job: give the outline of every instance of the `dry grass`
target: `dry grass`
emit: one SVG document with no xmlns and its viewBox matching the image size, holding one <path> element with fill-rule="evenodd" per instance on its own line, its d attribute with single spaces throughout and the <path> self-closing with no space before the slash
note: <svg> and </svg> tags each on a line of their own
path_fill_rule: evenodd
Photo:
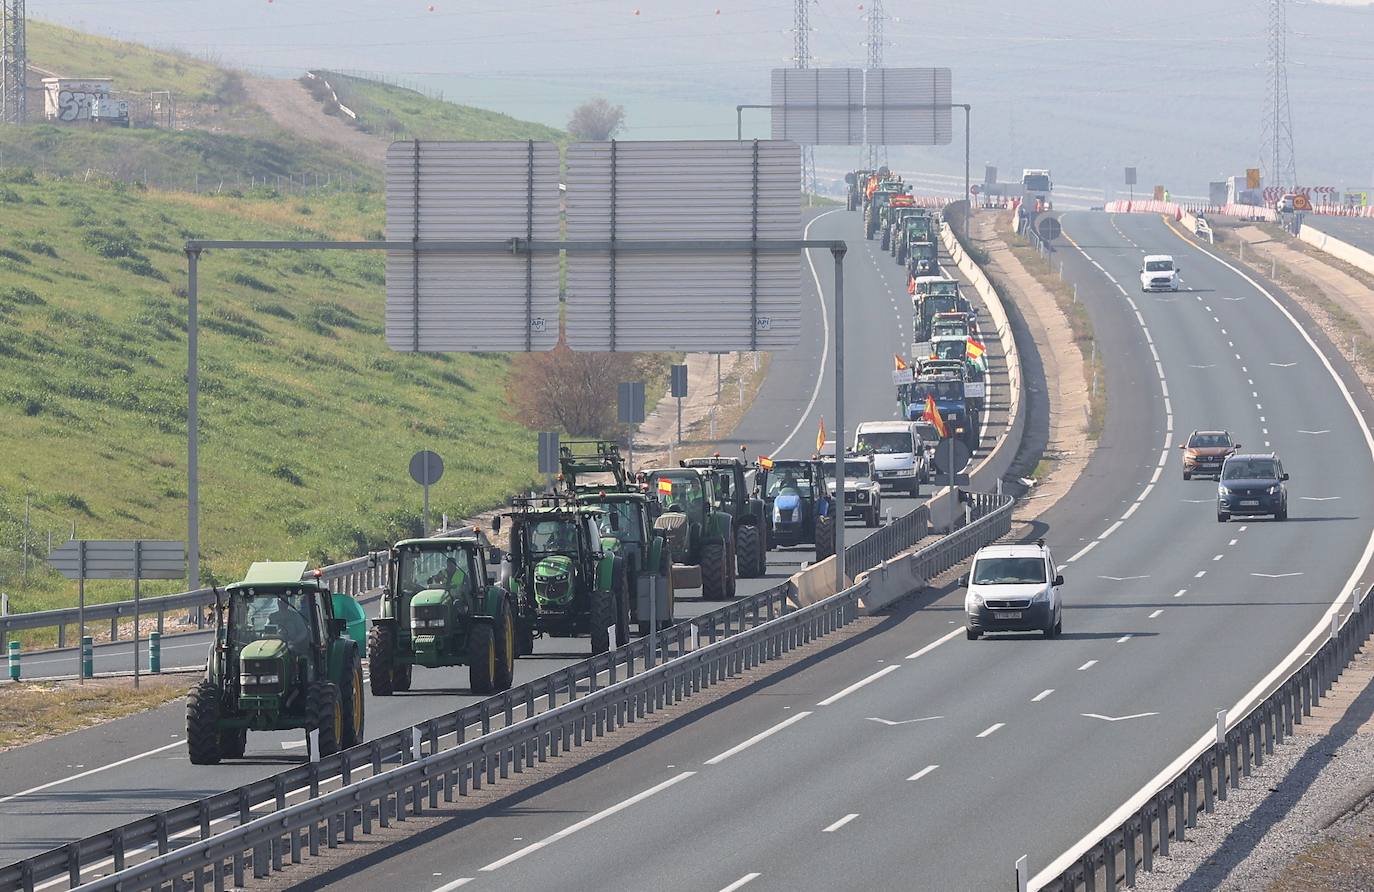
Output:
<svg viewBox="0 0 1374 892">
<path fill-rule="evenodd" d="M 201 677 L 196 673 L 143 676 L 140 689 L 134 690 L 132 678 L 90 679 L 83 685 L 73 681 L 8 683 L 0 686 L 0 752 L 108 721 L 155 708 L 183 696 Z"/>
</svg>

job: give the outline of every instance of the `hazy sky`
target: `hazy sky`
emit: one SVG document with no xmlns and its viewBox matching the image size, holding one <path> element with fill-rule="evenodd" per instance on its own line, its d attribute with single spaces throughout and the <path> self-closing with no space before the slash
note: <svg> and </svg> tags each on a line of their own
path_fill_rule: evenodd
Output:
<svg viewBox="0 0 1374 892">
<path fill-rule="evenodd" d="M 576 102 L 598 94 L 627 107 L 630 138 L 732 137 L 735 104 L 766 101 L 769 69 L 793 64 L 793 0 L 511 0 L 488 2 L 353 0 L 28 0 L 30 16 L 194 53 L 277 76 L 296 76 L 308 66 L 374 72 L 467 102 L 562 126 Z M 955 100 L 974 104 L 973 163 L 977 179 L 985 161 L 1012 172 L 1024 166 L 1051 167 L 1059 182 L 1098 186 L 1117 184 L 1124 165 L 1138 165 L 1142 184 L 1160 182 L 1184 194 L 1204 194 L 1206 181 L 1241 172 L 1256 162 L 1266 91 L 1266 0 L 1058 0 L 1037 4 L 992 0 L 945 3 L 886 0 L 885 62 L 889 65 L 947 65 L 954 69 Z M 1289 0 L 1289 75 L 1299 179 L 1309 185 L 1370 185 L 1374 171 L 1374 7 Z M 867 55 L 865 11 L 859 0 L 815 0 L 810 8 L 812 65 L 863 66 Z M 950 172 L 963 171 L 962 121 L 951 147 L 890 150 L 894 165 Z M 826 167 L 852 167 L 858 149 L 827 149 L 819 157 Z M 755 111 L 749 118 L 751 135 L 764 135 L 767 115 Z"/>
</svg>

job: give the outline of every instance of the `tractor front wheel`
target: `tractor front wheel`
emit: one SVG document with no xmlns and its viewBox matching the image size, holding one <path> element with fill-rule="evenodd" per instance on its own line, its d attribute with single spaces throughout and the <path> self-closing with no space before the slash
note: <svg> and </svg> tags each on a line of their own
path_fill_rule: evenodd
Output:
<svg viewBox="0 0 1374 892">
<path fill-rule="evenodd" d="M 728 553 L 725 542 L 721 539 L 711 539 L 702 544 L 700 566 L 702 582 L 702 600 L 724 600 L 730 598 L 730 577 L 728 563 Z"/>
<path fill-rule="evenodd" d="M 340 684 L 340 700 L 342 715 L 342 734 L 340 741 L 342 748 L 348 748 L 365 741 L 365 713 L 361 660 L 354 655 L 346 668 Z"/>
<path fill-rule="evenodd" d="M 222 758 L 218 725 L 219 715 L 219 689 L 208 681 L 202 681 L 192 691 L 187 702 L 187 742 L 189 759 L 192 764 L 201 765 L 218 764 Z"/>
<path fill-rule="evenodd" d="M 767 571 L 767 554 L 759 526 L 755 524 L 748 524 L 737 527 L 736 552 L 738 577 L 757 578 L 764 576 Z"/>
<path fill-rule="evenodd" d="M 243 758 L 246 748 L 247 729 L 243 728 L 222 730 L 219 735 L 219 748 L 221 758 L 228 759 Z"/>
<path fill-rule="evenodd" d="M 309 729 L 318 731 L 319 754 L 321 758 L 335 754 L 339 749 L 339 745 L 344 733 L 343 711 L 338 686 L 330 682 L 315 682 L 310 685 L 307 699 L 310 716 L 314 723 L 314 727 Z"/>
<path fill-rule="evenodd" d="M 496 682 L 498 675 L 500 659 L 497 645 L 496 630 L 490 625 L 484 622 L 473 624 L 469 634 L 468 652 L 470 675 L 470 688 L 475 694 L 490 695 L 497 691 Z"/>
<path fill-rule="evenodd" d="M 375 625 L 369 630 L 368 643 L 368 650 L 370 674 L 370 688 L 373 696 L 390 696 L 393 692 L 393 682 L 395 670 L 394 638 L 381 626 Z"/>
<path fill-rule="evenodd" d="M 817 561 L 822 560 L 834 554 L 835 544 L 834 519 L 831 514 L 815 518 L 815 551 Z"/>
</svg>

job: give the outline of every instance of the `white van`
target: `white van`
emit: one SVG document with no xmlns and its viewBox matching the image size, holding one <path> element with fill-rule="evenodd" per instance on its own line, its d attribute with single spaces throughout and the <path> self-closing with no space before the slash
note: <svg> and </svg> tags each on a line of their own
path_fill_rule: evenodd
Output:
<svg viewBox="0 0 1374 892">
<path fill-rule="evenodd" d="M 915 421 L 864 421 L 858 425 L 854 439 L 854 452 L 873 456 L 880 483 L 908 492 L 913 496 L 919 496 L 920 481 L 925 475 L 925 450 Z"/>
<path fill-rule="evenodd" d="M 1143 258 L 1142 266 L 1139 272 L 1142 292 L 1161 291 L 1179 291 L 1178 269 L 1171 255 L 1148 255 Z"/>
<path fill-rule="evenodd" d="M 994 545 L 982 548 L 976 554 L 969 574 L 960 580 L 966 587 L 965 605 L 967 639 L 977 640 L 983 633 L 1001 631 L 1040 631 L 1048 638 L 1057 637 L 1062 631 L 1062 607 L 1059 588 L 1065 583 L 1057 571 L 1053 556 L 1042 539 L 1034 544 Z"/>
</svg>

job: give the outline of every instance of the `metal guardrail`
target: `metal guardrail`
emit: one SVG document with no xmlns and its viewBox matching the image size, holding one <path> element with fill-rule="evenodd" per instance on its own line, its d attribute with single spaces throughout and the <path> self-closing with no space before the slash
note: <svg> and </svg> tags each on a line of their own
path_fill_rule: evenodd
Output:
<svg viewBox="0 0 1374 892">
<path fill-rule="evenodd" d="M 1241 781 L 1285 740 L 1313 709 L 1374 630 L 1374 599 L 1367 590 L 1338 629 L 1334 615 L 1332 635 L 1271 693 L 1228 729 L 1224 712 L 1219 714 L 1216 741 L 1206 746 L 1177 776 L 1149 796 L 1146 802 L 1117 827 L 1076 857 L 1073 864 L 1038 888 L 1047 892 L 1116 890 L 1122 882 L 1133 887 L 1139 870 L 1152 871 L 1155 853 L 1167 858 L 1171 841 L 1185 841 L 1187 831 L 1196 828 L 1199 811 L 1212 813 L 1217 800 L 1225 801 L 1229 789 L 1239 789 Z"/>
<path fill-rule="evenodd" d="M 351 791 L 359 786 L 354 773 L 387 774 L 383 766 L 413 761 L 416 733 L 428 743 L 431 756 L 453 751 L 440 751 L 441 738 L 453 737 L 458 749 L 544 716 L 577 702 L 584 711 L 594 708 L 583 702 L 632 679 L 756 631 L 785 618 L 801 617 L 780 628 L 795 629 L 824 604 L 853 604 L 866 587 L 861 585 L 797 610 L 789 602 L 790 584 L 782 583 L 601 655 L 587 659 L 471 705 L 310 763 L 299 765 L 265 779 L 160 812 L 0 868 L 0 892 L 34 889 L 35 885 L 62 878 L 74 887 L 93 865 L 107 861 L 119 872 L 134 855 L 156 849 L 158 859 L 175 851 L 172 843 L 181 837 L 211 838 L 210 827 L 227 820 L 237 821 L 242 829 L 259 820 L 263 806 L 273 806 L 272 815 L 286 814 L 289 794 L 309 789 L 313 802 L 323 785 L 340 784 Z M 922 560 L 940 564 L 941 571 L 977 549 L 969 543 L 995 529 L 1009 528 L 1011 497 L 973 493 L 975 521 L 916 553 Z M 877 566 L 926 536 L 927 520 L 923 505 L 846 551 Z M 481 736 L 465 743 L 468 729 L 480 726 Z M 729 652 L 737 656 L 757 635 Z M 747 667 L 764 660 L 754 650 Z M 721 677 L 712 668 L 707 685 Z M 597 690 L 603 674 L 610 687 Z M 535 709 L 540 700 L 545 701 L 543 713 Z M 345 839 L 352 839 L 352 830 L 345 828 Z M 699 660 L 681 665 L 702 666 Z"/>
<path fill-rule="evenodd" d="M 381 585 L 386 573 L 385 555 L 381 555 L 377 567 L 369 567 L 367 556 L 355 558 L 322 568 L 323 578 L 333 586 L 335 591 L 356 597 Z M 205 608 L 211 606 L 214 600 L 213 589 L 203 588 L 194 591 L 139 599 L 139 609 L 142 616 L 156 615 L 158 632 L 163 632 L 165 613 L 186 609 L 199 629 L 205 627 Z M 0 616 L 0 641 L 19 630 L 58 627 L 58 648 L 66 647 L 66 627 L 78 623 L 78 611 L 75 607 Z M 118 640 L 118 627 L 121 620 L 133 620 L 134 602 L 130 600 L 100 604 L 87 604 L 83 611 L 87 625 L 104 621 L 110 622 L 111 640 Z"/>
</svg>

